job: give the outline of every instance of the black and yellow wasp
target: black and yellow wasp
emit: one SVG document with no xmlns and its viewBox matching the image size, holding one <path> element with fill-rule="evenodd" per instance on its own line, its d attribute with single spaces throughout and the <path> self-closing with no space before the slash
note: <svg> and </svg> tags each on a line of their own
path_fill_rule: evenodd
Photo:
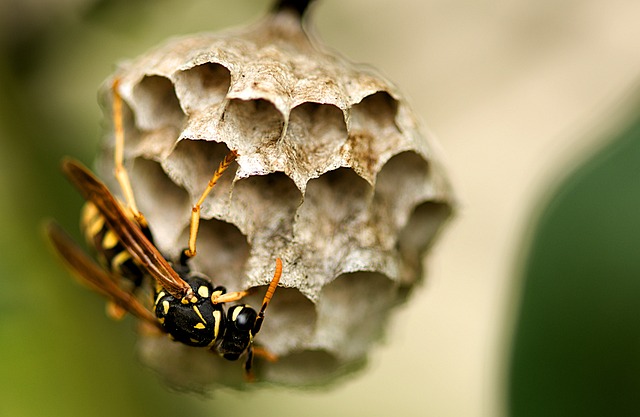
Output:
<svg viewBox="0 0 640 417">
<path fill-rule="evenodd" d="M 278 284 L 282 271 L 282 261 L 277 257 L 275 272 L 265 295 L 259 312 L 244 304 L 233 305 L 225 314 L 224 303 L 240 300 L 249 293 L 245 291 L 227 293 L 224 287 L 214 287 L 207 278 L 190 270 L 188 260 L 196 254 L 195 246 L 199 220 L 200 206 L 226 168 L 235 160 L 236 154 L 232 151 L 219 166 L 192 212 L 188 245 L 177 263 L 170 263 L 153 244 L 153 238 L 145 218 L 137 209 L 127 174 L 122 163 L 122 150 L 124 143 L 122 123 L 122 101 L 117 91 L 118 81 L 113 84 L 113 107 L 116 138 L 115 172 L 128 204 L 126 208 L 111 193 L 108 188 L 85 167 L 70 158 L 63 161 L 62 168 L 65 175 L 80 192 L 86 201 L 83 217 L 83 227 L 90 244 L 95 247 L 101 266 L 95 262 L 55 223 L 48 224 L 47 234 L 57 252 L 80 279 L 109 300 L 111 315 L 118 317 L 128 312 L 170 336 L 174 340 L 191 346 L 208 348 L 228 360 L 236 360 L 246 352 L 245 370 L 247 378 L 252 379 L 252 364 L 254 352 L 273 358 L 271 354 L 263 350 L 254 350 L 253 339 L 260 330 L 266 310 Z M 151 280 L 154 299 L 146 302 L 138 293 L 145 280 Z"/>
</svg>

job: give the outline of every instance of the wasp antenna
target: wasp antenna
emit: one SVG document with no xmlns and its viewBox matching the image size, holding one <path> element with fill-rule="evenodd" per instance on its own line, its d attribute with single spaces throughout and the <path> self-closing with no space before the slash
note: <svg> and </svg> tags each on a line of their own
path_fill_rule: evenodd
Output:
<svg viewBox="0 0 640 417">
<path fill-rule="evenodd" d="M 224 172 L 232 163 L 237 158 L 238 154 L 236 150 L 231 150 L 225 157 L 213 174 L 207 186 L 192 209 L 189 232 L 188 248 L 183 251 L 181 257 L 188 258 L 194 257 L 196 254 L 196 243 L 199 226 L 201 206 L 208 195 L 212 190 Z"/>
<path fill-rule="evenodd" d="M 265 311 L 276 289 L 282 274 L 283 267 L 281 258 L 276 258 L 276 268 L 273 277 L 265 295 L 263 301 L 262 306 L 256 320 L 253 331 L 254 335 L 258 333 L 264 320 L 265 315 Z"/>
</svg>

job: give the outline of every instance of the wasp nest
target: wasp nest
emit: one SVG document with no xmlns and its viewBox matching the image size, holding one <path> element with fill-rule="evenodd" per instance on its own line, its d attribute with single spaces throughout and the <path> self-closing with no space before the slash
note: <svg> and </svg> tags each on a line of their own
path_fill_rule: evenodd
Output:
<svg viewBox="0 0 640 417">
<path fill-rule="evenodd" d="M 416 118 L 394 86 L 370 69 L 357 66 L 315 44 L 303 30 L 299 15 L 286 10 L 271 15 L 246 29 L 214 34 L 201 34 L 175 39 L 125 65 L 116 73 L 125 105 L 126 161 L 139 207 L 148 219 L 159 250 L 174 260 L 187 243 L 191 207 L 199 197 L 216 167 L 230 150 L 237 150 L 238 160 L 227 171 L 203 204 L 197 256 L 191 260 L 191 267 L 232 291 L 258 287 L 248 303 L 258 307 L 279 256 L 284 261 L 284 273 L 255 343 L 280 357 L 274 364 L 257 357 L 255 366 L 260 380 L 289 384 L 307 384 L 325 381 L 363 362 L 372 343 L 379 339 L 392 308 L 404 300 L 409 289 L 422 279 L 422 256 L 451 210 L 450 187 L 435 157 L 433 143 L 418 130 Z M 242 380 L 241 364 L 220 360 L 205 349 L 187 347 L 163 337 L 142 336 L 141 359 L 175 384 L 196 388 L 218 383 L 232 386 Z M 111 118 L 109 87 L 102 89 L 107 118 Z M 110 161 L 113 136 L 109 135 L 102 161 Z M 108 163 L 101 164 L 102 178 L 112 177 Z"/>
</svg>

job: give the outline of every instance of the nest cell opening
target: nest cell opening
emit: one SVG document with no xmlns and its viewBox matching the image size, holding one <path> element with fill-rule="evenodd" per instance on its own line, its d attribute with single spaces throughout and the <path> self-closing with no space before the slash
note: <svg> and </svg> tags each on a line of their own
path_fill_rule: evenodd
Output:
<svg viewBox="0 0 640 417">
<path fill-rule="evenodd" d="M 354 124 L 374 123 L 382 127 L 388 128 L 392 127 L 398 131 L 395 121 L 398 109 L 398 102 L 388 92 L 380 91 L 363 98 L 359 103 L 353 104 L 351 116 Z"/>
<path fill-rule="evenodd" d="M 175 91 L 174 86 L 170 79 L 157 75 L 147 75 L 134 87 L 132 97 L 133 101 L 131 105 L 136 115 L 136 122 L 139 128 L 143 130 L 154 130 L 169 126 L 180 130 L 186 120 L 186 116 L 181 107 Z"/>
<path fill-rule="evenodd" d="M 176 247 L 177 239 L 190 216 L 191 208 L 188 195 L 185 190 L 177 186 L 167 177 L 159 163 L 142 158 L 135 158 L 133 165 L 133 169 L 129 171 L 137 205 L 147 219 L 154 237 L 155 243 L 162 253 L 171 257 L 177 256 L 181 248 Z"/>
<path fill-rule="evenodd" d="M 361 102 L 356 104 L 351 109 L 350 116 L 349 137 L 344 149 L 348 149 L 346 160 L 353 169 L 372 183 L 381 163 L 380 157 L 396 148 L 401 138 L 401 133 L 395 122 L 398 106 L 398 102 L 386 92 L 378 92 L 364 98 Z"/>
<path fill-rule="evenodd" d="M 305 250 L 299 254 L 313 285 L 321 285 L 329 281 L 343 270 L 344 264 L 354 247 L 361 246 L 363 242 L 370 241 L 371 229 L 369 220 L 368 207 L 373 187 L 349 168 L 338 168 L 310 181 L 307 186 L 304 201 L 298 209 L 294 228 L 295 242 Z"/>
<path fill-rule="evenodd" d="M 267 175 L 259 176 L 253 176 L 236 181 L 232 193 L 228 215 L 231 222 L 237 225 L 242 232 L 249 237 L 249 241 L 252 245 L 259 246 L 265 244 L 274 251 L 285 246 L 291 238 L 294 219 L 296 211 L 301 203 L 302 195 L 291 178 L 280 172 L 276 172 Z"/>
<path fill-rule="evenodd" d="M 372 190 L 371 186 L 362 178 L 349 168 L 340 168 L 328 172 L 310 181 L 307 186 L 303 203 L 298 210 L 296 222 L 296 234 L 305 233 L 311 241 L 306 243 L 312 244 L 326 244 L 326 242 L 319 242 L 315 239 L 319 236 L 334 237 L 347 234 L 346 230 L 359 226 L 357 219 L 361 219 L 368 206 Z"/>
<path fill-rule="evenodd" d="M 220 124 L 220 137 L 225 137 L 228 145 L 239 152 L 242 157 L 253 159 L 257 157 L 264 167 L 269 165 L 269 159 L 262 162 L 261 158 L 265 158 L 265 149 L 274 148 L 281 136 L 284 123 L 283 115 L 277 110 L 273 103 L 263 99 L 251 100 L 231 99 L 225 109 Z"/>
<path fill-rule="evenodd" d="M 420 201 L 425 199 L 430 182 L 430 167 L 427 161 L 413 151 L 407 151 L 396 155 L 387 161 L 378 174 L 376 180 L 374 202 L 373 206 L 378 223 L 383 227 L 387 228 L 389 236 L 396 236 L 399 231 L 406 223 L 414 208 Z"/>
<path fill-rule="evenodd" d="M 212 176 L 230 150 L 224 143 L 218 143 L 210 141 L 184 139 L 179 141 L 171 154 L 162 163 L 163 168 L 168 176 L 177 184 L 185 188 L 190 194 L 192 204 L 195 204 L 207 187 Z M 203 203 L 200 215 L 204 218 L 220 217 L 228 200 L 237 168 L 235 161 L 227 168 Z"/>
<path fill-rule="evenodd" d="M 306 171 L 308 176 L 316 176 L 326 171 L 332 164 L 336 165 L 335 158 L 339 155 L 339 151 L 347 138 L 347 129 L 342 110 L 332 105 L 307 102 L 295 107 L 291 110 L 287 132 L 284 139 L 288 146 L 286 150 L 291 164 L 297 170 Z"/>
<path fill-rule="evenodd" d="M 420 204 L 415 207 L 406 224 L 400 231 L 397 244 L 397 248 L 402 257 L 405 268 L 404 273 L 401 273 L 401 281 L 405 284 L 413 284 L 417 281 L 420 282 L 422 278 L 422 269 L 423 257 L 426 251 L 434 241 L 439 231 L 446 221 L 452 215 L 452 209 L 449 203 L 437 201 L 427 201 Z"/>
<path fill-rule="evenodd" d="M 178 72 L 174 75 L 176 95 L 180 100 L 181 105 L 188 114 L 199 111 L 204 111 L 208 108 L 221 104 L 224 100 L 229 90 L 231 79 L 230 71 L 222 65 L 215 63 L 206 63 Z"/>
<path fill-rule="evenodd" d="M 246 265 L 251 249 L 245 236 L 233 224 L 214 219 L 209 220 L 201 220 L 199 228 L 197 243 L 197 255 L 190 260 L 192 269 L 201 272 L 210 278 L 214 285 L 223 285 L 230 291 L 238 291 L 243 289 L 243 282 L 246 269 Z M 187 246 L 189 234 L 189 228 L 185 227 L 179 241 L 183 242 L 183 249 Z"/>
<path fill-rule="evenodd" d="M 256 338 L 256 343 L 277 355 L 285 355 L 297 350 L 309 344 L 317 319 L 317 314 L 314 304 L 298 290 L 294 288 L 278 287 L 265 313 L 265 318 L 262 328 Z M 244 299 L 240 302 L 250 304 L 256 311 L 260 309 L 264 295 L 267 289 L 267 285 L 253 286 L 253 293 Z M 264 281 L 270 280 L 272 276 L 264 276 Z M 272 273 L 272 267 L 268 270 Z"/>
<path fill-rule="evenodd" d="M 339 275 L 335 280 L 323 287 L 317 305 L 318 319 L 316 339 L 316 343 L 332 352 L 343 361 L 351 361 L 366 355 L 370 345 L 381 337 L 387 321 L 388 311 L 395 303 L 397 286 L 386 275 L 375 272 L 360 271 Z"/>
</svg>

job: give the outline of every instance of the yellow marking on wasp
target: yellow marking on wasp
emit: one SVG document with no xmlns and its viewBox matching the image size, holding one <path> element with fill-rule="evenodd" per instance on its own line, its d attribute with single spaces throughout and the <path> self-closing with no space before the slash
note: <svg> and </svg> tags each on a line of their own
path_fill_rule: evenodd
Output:
<svg viewBox="0 0 640 417">
<path fill-rule="evenodd" d="M 102 241 L 102 245 L 104 249 L 111 249 L 117 245 L 119 241 L 117 235 L 111 230 L 107 230 L 104 237 Z"/>
<path fill-rule="evenodd" d="M 235 321 L 240 313 L 244 308 L 245 307 L 239 306 L 235 308 L 234 308 L 232 316 L 232 321 Z"/>
<path fill-rule="evenodd" d="M 216 338 L 217 339 L 220 327 L 220 325 L 222 317 L 221 313 L 218 309 L 213 311 L 214 323 L 215 323 L 214 328 L 214 342 Z"/>
<path fill-rule="evenodd" d="M 85 203 L 82 209 L 81 216 L 81 224 L 87 225 L 91 223 L 101 217 L 97 209 L 94 204 L 90 203 Z"/>
<path fill-rule="evenodd" d="M 204 285 L 199 287 L 197 292 L 201 297 L 206 298 L 209 296 L 209 289 L 205 286 Z"/>
<path fill-rule="evenodd" d="M 121 265 L 125 262 L 131 258 L 131 254 L 127 251 L 123 251 L 119 253 L 112 259 L 111 265 L 111 269 L 118 272 L 121 272 Z"/>
<path fill-rule="evenodd" d="M 160 299 L 164 297 L 167 294 L 163 291 L 161 291 L 158 295 L 154 303 L 154 304 L 156 307 L 160 300 Z"/>
<path fill-rule="evenodd" d="M 193 309 L 201 320 L 202 320 L 202 322 L 206 323 L 206 320 L 205 320 L 197 306 L 193 305 L 195 306 L 192 306 Z"/>
<path fill-rule="evenodd" d="M 104 218 L 102 216 L 98 215 L 90 217 L 88 216 L 85 217 L 85 213 L 83 213 L 83 218 L 82 223 L 86 240 L 91 243 L 96 235 L 103 229 L 105 222 Z M 95 207 L 92 204 L 91 207 Z"/>
<path fill-rule="evenodd" d="M 87 202 L 84 206 L 82 212 L 83 218 L 89 218 L 94 217 L 99 214 L 97 207 L 92 203 L 91 202 Z"/>
<path fill-rule="evenodd" d="M 206 328 L 205 324 L 199 322 L 195 325 L 194 326 L 195 329 L 204 329 Z"/>
<path fill-rule="evenodd" d="M 158 322 L 161 324 L 164 324 L 165 320 L 165 319 L 163 316 L 162 318 L 158 318 Z"/>
<path fill-rule="evenodd" d="M 170 306 L 170 303 L 166 300 L 165 299 L 162 303 L 164 314 L 167 314 L 169 310 Z"/>
</svg>

